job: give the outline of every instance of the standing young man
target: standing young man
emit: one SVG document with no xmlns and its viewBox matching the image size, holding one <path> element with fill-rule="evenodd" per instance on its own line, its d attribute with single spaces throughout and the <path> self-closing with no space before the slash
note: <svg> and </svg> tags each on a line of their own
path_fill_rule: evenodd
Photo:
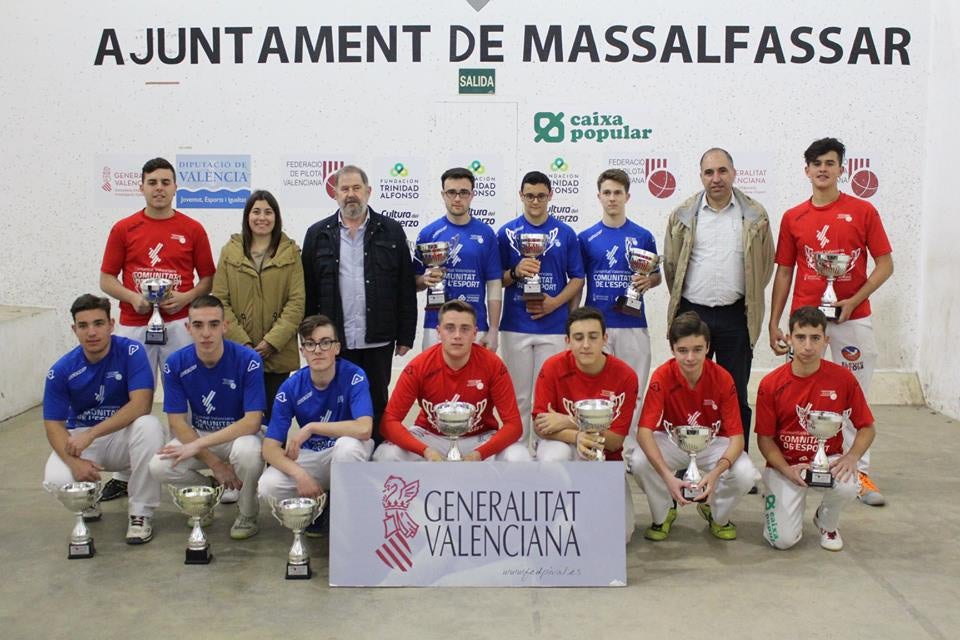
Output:
<svg viewBox="0 0 960 640">
<path fill-rule="evenodd" d="M 779 355 L 787 354 L 788 349 L 784 335 L 779 327 L 796 266 L 796 278 L 793 284 L 792 311 L 806 305 L 819 306 L 827 282 L 815 270 L 815 253 L 828 250 L 840 251 L 851 257 L 851 270 L 834 282 L 840 312 L 837 320 L 828 322 L 826 334 L 830 340 L 832 359 L 852 372 L 867 396 L 878 354 L 873 328 L 869 298 L 893 273 L 892 249 L 878 212 L 870 203 L 839 191 L 838 181 L 843 172 L 845 146 L 836 138 L 823 138 L 812 143 L 804 153 L 806 165 L 805 172 L 812 185 L 812 197 L 785 213 L 781 222 L 776 258 L 777 268 L 773 287 L 769 328 L 771 348 Z M 860 501 L 872 506 L 882 506 L 886 500 L 869 476 L 870 451 L 859 460 Z M 848 424 L 844 431 L 846 447 L 850 447 L 856 434 Z M 867 274 L 867 253 L 875 262 L 873 270 Z"/>
</svg>

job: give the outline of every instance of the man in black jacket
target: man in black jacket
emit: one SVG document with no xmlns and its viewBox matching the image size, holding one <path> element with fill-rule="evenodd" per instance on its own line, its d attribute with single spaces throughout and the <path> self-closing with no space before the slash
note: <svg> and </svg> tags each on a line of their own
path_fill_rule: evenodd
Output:
<svg viewBox="0 0 960 640">
<path fill-rule="evenodd" d="M 371 191 L 366 173 L 357 166 L 347 165 L 338 172 L 335 180 L 338 211 L 331 216 L 312 225 L 305 235 L 302 255 L 306 294 L 306 315 L 322 314 L 332 319 L 342 343 L 340 356 L 363 368 L 369 380 L 374 412 L 374 440 L 380 443 L 379 423 L 386 405 L 393 355 L 403 356 L 412 347 L 416 331 L 417 313 L 415 276 L 404 229 L 399 223 L 372 210 L 367 205 Z"/>
</svg>

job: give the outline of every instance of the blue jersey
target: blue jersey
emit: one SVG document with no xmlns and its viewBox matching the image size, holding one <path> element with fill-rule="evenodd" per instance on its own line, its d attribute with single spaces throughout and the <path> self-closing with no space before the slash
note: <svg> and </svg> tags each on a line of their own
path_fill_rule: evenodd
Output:
<svg viewBox="0 0 960 640">
<path fill-rule="evenodd" d="M 68 429 L 80 427 L 92 427 L 115 414 L 120 408 L 129 402 L 129 392 L 141 389 L 153 389 L 153 374 L 143 345 L 137 341 L 111 334 L 109 351 L 105 357 L 96 363 L 91 363 L 86 357 L 81 346 L 76 347 L 59 359 L 47 373 L 43 401 L 43 420 L 65 421 Z"/>
<path fill-rule="evenodd" d="M 373 408 L 367 378 L 363 370 L 351 362 L 337 358 L 334 378 L 325 390 L 317 389 L 312 382 L 309 367 L 303 367 L 282 383 L 275 398 L 266 437 L 284 443 L 293 417 L 301 428 L 311 422 L 334 422 L 352 420 L 366 416 L 373 417 Z M 336 438 L 313 434 L 300 448 L 321 451 L 334 445 Z"/>
<path fill-rule="evenodd" d="M 191 344 L 171 354 L 163 366 L 164 384 L 164 412 L 171 414 L 184 414 L 190 409 L 194 428 L 201 431 L 218 431 L 241 419 L 247 411 L 264 411 L 266 406 L 264 381 L 261 358 L 253 349 L 224 339 L 224 352 L 217 364 L 208 368 L 197 357 L 195 346 Z"/>
<path fill-rule="evenodd" d="M 505 271 L 514 267 L 522 258 L 520 251 L 520 235 L 524 233 L 540 233 L 548 235 L 547 250 L 540 257 L 540 278 L 543 292 L 552 296 L 558 295 L 571 278 L 584 278 L 583 265 L 576 234 L 571 227 L 551 216 L 540 226 L 533 225 L 522 215 L 502 226 L 498 233 L 501 267 Z M 504 291 L 503 311 L 500 330 L 543 335 L 550 334 L 564 334 L 568 308 L 566 303 L 539 320 L 533 320 L 527 311 L 523 295 L 523 281 L 512 285 Z"/>
<path fill-rule="evenodd" d="M 486 281 L 491 280 L 501 280 L 503 272 L 500 265 L 500 257 L 497 247 L 496 236 L 491 226 L 473 217 L 466 225 L 456 225 L 444 217 L 424 227 L 417 236 L 417 243 L 446 241 L 450 244 L 450 254 L 444 266 L 446 273 L 444 283 L 447 299 L 458 299 L 470 303 L 477 312 L 478 331 L 489 330 L 486 305 Z M 438 324 L 438 310 L 426 310 L 423 327 L 436 328 Z M 413 262 L 417 274 L 421 275 L 427 270 L 417 256 Z"/>
<path fill-rule="evenodd" d="M 632 247 L 638 247 L 656 254 L 656 241 L 650 231 L 627 219 L 625 224 L 618 228 L 610 228 L 601 221 L 579 234 L 579 241 L 586 274 L 587 294 L 585 303 L 602 311 L 608 328 L 646 328 L 645 304 L 640 318 L 616 311 L 614 306 L 618 297 L 624 295 L 631 281 L 632 273 L 628 265 L 626 253 Z"/>
</svg>

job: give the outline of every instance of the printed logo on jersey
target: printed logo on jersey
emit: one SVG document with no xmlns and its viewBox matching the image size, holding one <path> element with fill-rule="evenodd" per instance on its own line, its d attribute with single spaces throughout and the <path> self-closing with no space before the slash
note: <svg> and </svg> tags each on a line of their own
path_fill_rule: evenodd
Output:
<svg viewBox="0 0 960 640">
<path fill-rule="evenodd" d="M 247 372 L 251 372 L 260 368 L 261 365 L 259 361 L 255 360 L 251 360 L 248 365 L 247 370 Z"/>
<path fill-rule="evenodd" d="M 186 244 L 186 237 L 180 234 L 172 233 L 170 237 L 171 237 L 171 239 L 177 242 L 182 245 Z"/>
<path fill-rule="evenodd" d="M 222 380 L 222 384 L 228 387 L 234 391 L 237 387 L 236 383 L 235 381 L 231 379 L 223 378 Z"/>
<path fill-rule="evenodd" d="M 140 350 L 140 345 L 138 344 L 132 344 L 128 346 L 128 356 L 131 356 Z"/>
<path fill-rule="evenodd" d="M 715 400 L 709 399 L 704 399 L 703 402 L 703 406 L 709 407 L 714 411 L 718 410 L 718 405 Z"/>
<path fill-rule="evenodd" d="M 182 379 L 184 377 L 196 370 L 198 365 L 194 364 L 184 370 L 179 374 Z"/>
<path fill-rule="evenodd" d="M 484 240 L 484 239 L 482 235 L 476 234 L 471 234 L 469 237 L 478 244 L 483 246 Z"/>
<path fill-rule="evenodd" d="M 104 400 L 105 396 L 105 385 L 101 384 L 98 391 L 96 392 L 94 396 L 98 404 L 102 404 Z"/>
<path fill-rule="evenodd" d="M 285 403 L 287 402 L 286 393 L 282 391 L 281 391 L 277 393 L 275 397 L 275 401 L 286 404 Z"/>
<path fill-rule="evenodd" d="M 816 233 L 816 237 L 820 245 L 821 249 L 825 247 L 829 242 L 827 234 L 829 230 L 829 225 L 825 225 Z"/>
<path fill-rule="evenodd" d="M 166 374 L 170 374 L 171 372 L 169 365 L 165 362 L 162 367 L 163 372 Z"/>
<path fill-rule="evenodd" d="M 608 268 L 612 268 L 616 265 L 617 259 L 617 253 L 619 249 L 619 246 L 615 245 L 607 250 L 605 256 L 608 262 Z"/>
<path fill-rule="evenodd" d="M 506 227 L 505 232 L 508 242 L 513 250 L 522 258 L 523 256 L 519 246 L 520 236 L 523 233 L 522 228 L 511 229 Z M 554 227 L 547 235 L 546 247 L 541 256 L 545 255 L 555 246 L 561 246 L 561 244 L 557 239 L 559 231 L 559 227 Z"/>
<path fill-rule="evenodd" d="M 360 373 L 355 373 L 352 378 L 351 382 L 351 386 L 355 386 L 357 384 L 361 382 L 365 379 Z"/>
<path fill-rule="evenodd" d="M 861 356 L 861 352 L 859 348 L 852 345 L 850 345 L 845 347 L 840 351 L 844 359 L 851 362 L 860 360 Z"/>
<path fill-rule="evenodd" d="M 462 249 L 462 245 L 459 234 L 455 234 L 448 242 L 450 247 L 447 262 L 451 267 L 455 267 L 463 260 L 458 256 Z"/>
<path fill-rule="evenodd" d="M 656 392 L 660 392 L 661 390 L 661 386 L 659 382 L 660 381 L 655 381 L 650 384 L 650 390 Z"/>
<path fill-rule="evenodd" d="M 71 381 L 77 377 L 81 375 L 87 370 L 87 366 L 84 366 L 79 369 L 71 373 L 68 377 L 68 381 Z"/>
<path fill-rule="evenodd" d="M 299 406 L 310 399 L 313 395 L 313 390 L 309 391 L 304 395 L 297 399 L 296 403 L 298 407 Z"/>
<path fill-rule="evenodd" d="M 215 398 L 216 392 L 212 390 L 206 395 L 201 397 L 202 403 L 206 411 L 207 416 L 217 409 L 213 404 L 213 399 Z"/>
<path fill-rule="evenodd" d="M 55 373 L 53 369 L 49 369 L 46 375 L 47 380 L 53 380 L 55 377 Z"/>
<path fill-rule="evenodd" d="M 466 384 L 467 388 L 475 387 L 479 390 L 483 390 L 484 386 L 483 380 L 475 379 L 473 380 L 468 380 Z"/>
<path fill-rule="evenodd" d="M 157 265 L 161 260 L 160 256 L 160 252 L 164 246 L 163 242 L 158 242 L 156 246 L 148 250 L 148 254 L 150 261 L 150 266 L 153 267 Z"/>
<path fill-rule="evenodd" d="M 408 513 L 409 506 L 420 490 L 419 480 L 409 482 L 398 476 L 391 475 L 386 480 L 383 487 L 381 504 L 384 511 L 384 541 L 374 553 L 387 567 L 405 572 L 413 567 L 413 555 L 409 540 L 415 537 L 421 527 Z"/>
<path fill-rule="evenodd" d="M 105 374 L 107 379 L 113 379 L 120 382 L 123 378 L 122 374 L 118 371 L 109 371 Z"/>
<path fill-rule="evenodd" d="M 828 398 L 831 400 L 835 400 L 839 397 L 835 390 L 829 390 L 825 389 L 820 391 L 820 396 Z"/>
</svg>

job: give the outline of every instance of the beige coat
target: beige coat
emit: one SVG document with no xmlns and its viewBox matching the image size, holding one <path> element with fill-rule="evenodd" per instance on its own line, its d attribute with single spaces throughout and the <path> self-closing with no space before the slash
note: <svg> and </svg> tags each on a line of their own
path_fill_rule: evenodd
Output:
<svg viewBox="0 0 960 640">
<path fill-rule="evenodd" d="M 768 217 L 762 205 L 737 189 L 732 189 L 743 214 L 743 225 L 745 292 L 746 317 L 751 346 L 755 345 L 760 335 L 765 309 L 764 291 L 773 274 L 775 250 Z M 687 199 L 671 213 L 668 223 L 664 245 L 664 275 L 671 294 L 667 318 L 668 325 L 676 315 L 680 300 L 687 268 L 694 243 L 698 211 L 704 192 L 702 191 Z"/>
<path fill-rule="evenodd" d="M 212 293 L 223 301 L 227 319 L 230 324 L 226 338 L 255 347 L 264 338 L 277 352 L 265 361 L 265 371 L 273 373 L 286 373 L 299 369 L 300 363 L 297 341 L 297 329 L 304 316 L 304 288 L 303 273 L 299 247 L 283 233 L 276 253 L 273 257 L 264 261 L 262 271 L 258 273 L 254 264 L 243 252 L 241 234 L 234 234 L 221 251 L 214 280 Z"/>
</svg>

